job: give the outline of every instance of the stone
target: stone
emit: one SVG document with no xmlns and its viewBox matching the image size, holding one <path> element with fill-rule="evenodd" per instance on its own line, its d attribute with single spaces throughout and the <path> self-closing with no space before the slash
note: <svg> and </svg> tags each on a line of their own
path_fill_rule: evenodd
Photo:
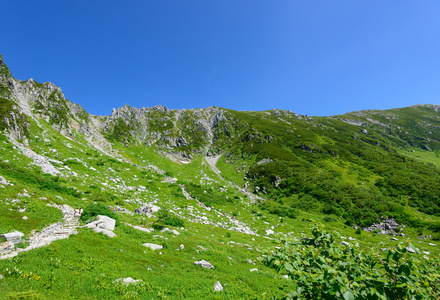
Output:
<svg viewBox="0 0 440 300">
<path fill-rule="evenodd" d="M 223 291 L 223 288 L 220 282 L 218 281 L 217 281 L 214 286 L 214 291 Z"/>
<path fill-rule="evenodd" d="M 103 233 L 103 234 L 108 236 L 112 238 L 116 236 L 117 235 L 113 232 L 109 230 L 100 228 L 98 227 L 97 227 L 93 230 L 98 233 Z"/>
<path fill-rule="evenodd" d="M 21 238 L 25 235 L 24 234 L 18 231 L 15 231 L 13 232 L 0 235 L 0 242 L 2 242 L 7 241 L 15 244 L 19 244 L 21 242 Z"/>
<path fill-rule="evenodd" d="M 29 218 L 27 216 L 23 216 L 22 218 L 23 220 L 27 220 Z"/>
<path fill-rule="evenodd" d="M 159 245 L 151 243 L 144 243 L 143 246 L 151 248 L 153 250 L 159 250 L 163 249 L 163 246 L 161 245 Z"/>
<path fill-rule="evenodd" d="M 4 277 L 1 273 L 0 276 L 0 280 L 4 279 Z"/>
<path fill-rule="evenodd" d="M 200 260 L 202 261 L 195 261 L 194 263 L 195 265 L 199 265 L 204 268 L 212 269 L 215 267 L 212 264 L 205 260 Z"/>
<path fill-rule="evenodd" d="M 155 230 L 151 228 L 146 228 L 138 226 L 131 226 L 134 228 L 138 230 L 143 231 L 149 233 L 153 232 Z"/>
<path fill-rule="evenodd" d="M 409 253 L 416 253 L 415 249 L 414 251 L 410 246 L 407 246 L 406 248 Z"/>
<path fill-rule="evenodd" d="M 436 244 L 430 243 L 427 245 L 432 246 L 436 246 Z"/>
<path fill-rule="evenodd" d="M 140 279 L 136 280 L 132 279 L 134 278 L 128 277 L 126 278 L 119 278 L 114 281 L 115 283 L 118 282 L 122 282 L 122 284 L 126 285 L 140 283 L 138 282 L 142 282 L 144 281 Z"/>
<path fill-rule="evenodd" d="M 269 235 L 274 234 L 274 231 L 270 229 L 269 229 L 267 230 L 266 231 L 266 235 Z"/>
<path fill-rule="evenodd" d="M 113 231 L 115 227 L 116 220 L 109 217 L 108 216 L 98 215 L 98 220 L 101 221 L 105 224 L 106 228 L 107 229 Z"/>
<path fill-rule="evenodd" d="M 252 269 L 250 269 L 250 272 L 256 272 L 259 270 L 256 268 Z"/>
<path fill-rule="evenodd" d="M 391 238 L 390 239 L 394 241 L 398 241 L 398 239 L 393 237 Z"/>
<path fill-rule="evenodd" d="M 397 231 L 401 231 L 405 226 L 403 225 L 399 225 L 394 219 L 390 218 L 389 219 L 385 218 L 381 218 L 381 222 L 380 223 L 376 223 L 368 227 L 363 227 L 362 230 L 368 232 L 376 232 L 379 234 L 396 235 Z"/>
<path fill-rule="evenodd" d="M 350 246 L 351 245 L 347 242 L 343 241 L 339 244 L 346 246 Z"/>
<path fill-rule="evenodd" d="M 170 231 L 175 235 L 180 235 L 180 233 L 176 230 L 175 231 L 174 229 Z"/>
</svg>

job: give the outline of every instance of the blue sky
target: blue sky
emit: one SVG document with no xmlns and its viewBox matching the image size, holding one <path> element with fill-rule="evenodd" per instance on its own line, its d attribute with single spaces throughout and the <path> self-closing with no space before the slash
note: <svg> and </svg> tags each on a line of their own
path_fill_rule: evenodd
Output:
<svg viewBox="0 0 440 300">
<path fill-rule="evenodd" d="M 52 82 L 61 87 L 67 99 L 83 106 L 88 112 L 99 115 L 109 115 L 112 109 L 128 104 L 135 107 L 163 105 L 169 108 L 199 108 L 217 106 L 238 110 L 266 110 L 274 108 L 288 109 L 301 114 L 325 116 L 365 109 L 388 109 L 422 103 L 440 104 L 440 1 L 290 1 L 233 0 L 103 1 L 2 1 L 0 52 L 16 78 L 23 80 L 31 78 L 40 82 Z"/>
</svg>

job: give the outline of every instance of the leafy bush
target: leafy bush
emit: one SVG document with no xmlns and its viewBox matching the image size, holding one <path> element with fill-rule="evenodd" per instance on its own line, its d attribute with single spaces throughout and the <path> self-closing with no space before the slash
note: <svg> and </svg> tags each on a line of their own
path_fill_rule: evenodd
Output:
<svg viewBox="0 0 440 300">
<path fill-rule="evenodd" d="M 337 220 L 333 217 L 331 216 L 327 216 L 323 218 L 323 221 L 326 222 L 334 222 Z"/>
<path fill-rule="evenodd" d="M 176 216 L 172 216 L 174 217 L 169 217 L 163 220 L 163 222 L 166 226 L 167 225 L 178 227 L 184 227 L 184 221 L 180 218 Z"/>
<path fill-rule="evenodd" d="M 318 226 L 312 229 L 313 238 L 298 240 L 285 236 L 279 240 L 279 247 L 269 250 L 264 260 L 265 264 L 287 273 L 294 285 L 294 289 L 286 294 L 286 299 L 426 299 L 438 299 L 440 295 L 439 289 L 440 281 L 438 274 L 440 263 L 438 259 L 428 260 L 423 258 L 418 254 L 409 253 L 407 248 L 418 251 L 412 244 L 398 246 L 394 249 L 383 251 L 372 251 L 365 253 L 348 246 L 339 245 L 334 239 L 334 233 L 325 232 L 322 226 Z"/>
<path fill-rule="evenodd" d="M 161 208 L 157 213 L 157 217 L 159 218 L 158 223 L 160 224 L 153 224 L 155 225 L 159 225 L 163 227 L 159 229 L 159 230 L 163 228 L 164 226 L 162 225 L 168 225 L 178 227 L 184 227 L 184 221 L 180 218 L 177 216 L 171 216 L 169 212 L 169 210 Z"/>
<path fill-rule="evenodd" d="M 85 207 L 82 214 L 81 215 L 81 220 L 85 221 L 89 220 L 93 217 L 100 215 L 104 215 L 116 220 L 116 225 L 119 225 L 119 219 L 117 215 L 111 210 L 106 206 L 100 203 L 96 203 L 98 204 L 91 204 Z"/>
</svg>

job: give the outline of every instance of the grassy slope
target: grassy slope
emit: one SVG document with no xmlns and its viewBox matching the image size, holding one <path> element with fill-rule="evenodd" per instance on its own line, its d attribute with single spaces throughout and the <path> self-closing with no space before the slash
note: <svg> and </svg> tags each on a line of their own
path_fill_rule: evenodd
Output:
<svg viewBox="0 0 440 300">
<path fill-rule="evenodd" d="M 289 288 L 289 282 L 257 261 L 262 254 L 259 250 L 274 244 L 266 238 L 251 236 L 209 225 L 188 222 L 178 237 L 161 233 L 168 240 L 159 240 L 152 238 L 155 233 L 147 234 L 122 225 L 115 230 L 117 237 L 112 239 L 82 228 L 78 235 L 53 243 L 49 246 L 21 254 L 17 258 L 0 261 L 0 273 L 5 274 L 7 269 L 15 267 L 24 273 L 36 275 L 33 279 L 8 276 L 0 282 L 3 293 L 1 297 L 16 297 L 24 292 L 40 296 L 45 299 L 144 298 L 188 298 L 263 299 L 282 295 L 280 287 Z M 4 175 L 15 186 L 6 186 L 0 200 L 0 214 L 13 216 L 1 220 L 2 231 L 21 230 L 27 234 L 33 229 L 58 221 L 61 215 L 43 204 L 48 202 L 67 203 L 72 206 L 86 206 L 98 192 L 91 185 L 117 196 L 109 204 L 121 204 L 131 210 L 137 206 L 122 200 L 139 198 L 147 200 L 160 199 L 160 205 L 172 209 L 185 217 L 190 217 L 185 207 L 191 205 L 214 221 L 223 221 L 213 213 L 199 208 L 196 200 L 185 200 L 177 184 L 163 183 L 164 176 L 145 166 L 153 163 L 168 174 L 175 176 L 181 182 L 198 184 L 207 189 L 228 186 L 199 157 L 189 164 L 175 163 L 144 147 L 120 148 L 125 150 L 124 156 L 139 164 L 117 162 L 91 148 L 60 136 L 47 143 L 31 141 L 31 149 L 60 161 L 66 160 L 63 165 L 80 174 L 78 178 L 73 176 L 63 177 L 60 184 L 66 186 L 73 186 L 82 192 L 91 191 L 91 194 L 83 194 L 80 199 L 66 195 L 48 191 L 43 191 L 36 186 L 22 180 Z M 324 222 L 325 214 L 300 211 L 296 219 L 269 214 L 258 206 L 248 202 L 246 197 L 230 186 L 224 195 L 237 195 L 239 199 L 214 206 L 244 222 L 261 235 L 273 225 L 275 231 L 310 235 L 309 229 L 314 222 Z M 392 242 L 387 237 L 366 233 L 355 235 L 353 229 L 344 225 L 339 217 L 335 216 L 326 224 L 330 229 L 334 228 L 346 236 L 354 236 L 362 247 L 384 247 Z M 2 160 L 8 160 L 37 174 L 39 169 L 29 164 L 30 160 L 19 156 L 7 140 L 3 139 L 4 148 L 10 150 L 1 152 Z M 116 278 L 129 277 L 143 279 L 146 284 L 143 288 L 125 288 L 113 283 Z M 130 191 L 118 191 L 108 176 L 121 179 L 127 185 L 148 187 L 146 192 Z M 427 249 L 434 256 L 438 256 L 439 251 L 427 245 L 429 241 L 416 241 L 417 230 L 407 229 L 406 233 L 420 249 Z M 122 222 L 141 225 L 156 220 L 121 214 Z M 6 204 L 5 199 L 15 198 L 24 188 L 32 196 L 15 205 Z M 141 244 L 145 242 L 162 243 L 167 246 L 161 253 L 149 251 Z M 351 173 L 346 164 L 331 166 L 340 169 L 348 181 L 357 182 L 359 178 Z M 18 213 L 15 208 L 33 205 L 39 207 L 41 214 Z M 195 260 L 206 259 L 215 266 L 215 270 L 205 270 L 193 264 Z M 224 293 L 213 293 L 213 285 L 218 279 L 225 288 Z M 73 163 L 68 159 L 75 157 L 88 165 Z M 29 220 L 21 220 L 20 215 L 27 215 Z M 249 272 L 253 268 L 259 268 L 259 272 Z M 179 250 L 181 243 L 185 247 L 183 251 Z M 202 251 L 198 246 L 205 247 L 207 251 Z M 206 180 L 206 175 L 214 181 Z M 249 259 L 256 263 L 250 264 Z"/>
</svg>

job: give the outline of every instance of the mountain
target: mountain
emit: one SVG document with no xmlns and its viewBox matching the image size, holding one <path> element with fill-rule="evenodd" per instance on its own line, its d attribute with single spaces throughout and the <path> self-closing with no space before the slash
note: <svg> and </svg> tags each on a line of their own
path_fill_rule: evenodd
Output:
<svg viewBox="0 0 440 300">
<path fill-rule="evenodd" d="M 260 112 L 231 110 L 218 107 L 195 109 L 171 110 L 160 105 L 150 108 L 135 108 L 128 105 L 114 110 L 110 116 L 92 116 L 79 105 L 67 100 L 59 87 L 47 82 L 42 84 L 33 80 L 21 81 L 14 78 L 0 55 L 0 139 L 1 151 L 0 172 L 2 183 L 0 235 L 17 229 L 29 239 L 39 230 L 63 218 L 74 219 L 63 205 L 74 207 L 102 204 L 118 210 L 116 233 L 119 239 L 119 246 L 106 237 L 95 237 L 85 229 L 61 242 L 78 250 L 62 250 L 51 244 L 47 250 L 32 250 L 43 255 L 40 261 L 32 252 L 26 252 L 28 263 L 49 264 L 43 252 L 48 251 L 61 257 L 68 266 L 56 274 L 68 274 L 68 268 L 85 276 L 75 284 L 92 288 L 85 281 L 104 269 L 103 258 L 118 261 L 124 250 L 129 249 L 125 258 L 159 270 L 153 259 L 169 262 L 183 243 L 181 262 L 186 262 L 209 248 L 212 253 L 206 255 L 219 264 L 224 279 L 234 273 L 229 267 L 231 252 L 237 255 L 238 278 L 246 284 L 235 286 L 235 279 L 228 279 L 232 293 L 227 297 L 262 297 L 265 278 L 275 276 L 268 267 L 263 277 L 248 277 L 248 261 L 261 256 L 259 248 L 273 243 L 268 238 L 275 232 L 307 231 L 315 219 L 350 235 L 352 227 L 368 230 L 370 226 L 391 218 L 400 225 L 395 234 L 406 226 L 405 234 L 414 238 L 418 235 L 435 237 L 440 228 L 440 114 L 438 105 L 420 105 L 383 111 L 368 110 L 327 117 L 312 117 L 278 109 Z M 144 247 L 139 243 L 152 240 L 153 233 L 137 232 L 127 224 L 149 228 L 158 218 L 170 226 L 186 224 L 180 237 L 169 236 L 170 241 L 162 242 L 169 249 L 162 260 L 156 253 L 141 258 Z M 68 288 L 74 294 L 79 291 L 61 280 L 49 283 L 50 274 L 43 268 L 38 271 L 46 275 L 43 284 L 57 286 L 58 291 Z M 160 295 L 178 295 L 157 282 L 141 291 Z M 227 243 L 232 230 L 241 250 L 228 250 L 213 241 Z M 359 239 L 363 246 L 372 247 L 383 240 L 383 236 L 374 235 Z M 161 208 L 162 214 L 129 214 L 136 209 L 147 206 Z M 186 298 L 210 297 L 212 291 L 197 292 L 189 287 Z M 103 243 L 112 250 L 107 253 L 95 253 L 92 243 Z M 117 293 L 114 289 L 101 287 L 96 297 Z M 0 274 L 18 263 L 0 261 Z M 111 283 L 115 279 L 100 279 L 93 278 L 94 287 Z M 24 285 L 6 285 L 12 295 Z M 164 276 L 171 279 L 177 267 L 170 267 Z M 178 274 L 191 277 L 194 271 L 191 267 Z M 59 298 L 59 292 L 51 291 L 43 297 Z M 148 276 L 134 267 L 129 267 L 137 276 Z M 113 266 L 124 276 L 123 267 L 114 262 Z M 191 253 L 183 254 L 188 245 L 195 249 Z M 83 259 L 77 253 L 93 252 Z M 172 286 L 187 283 L 183 277 Z M 211 277 L 197 273 L 207 283 Z M 279 286 L 278 281 L 270 281 L 270 285 Z M 129 295 L 132 290 L 127 288 L 124 295 Z M 34 284 L 32 288 L 40 291 L 40 287 Z M 423 246 L 429 247 L 425 237 Z"/>
</svg>

